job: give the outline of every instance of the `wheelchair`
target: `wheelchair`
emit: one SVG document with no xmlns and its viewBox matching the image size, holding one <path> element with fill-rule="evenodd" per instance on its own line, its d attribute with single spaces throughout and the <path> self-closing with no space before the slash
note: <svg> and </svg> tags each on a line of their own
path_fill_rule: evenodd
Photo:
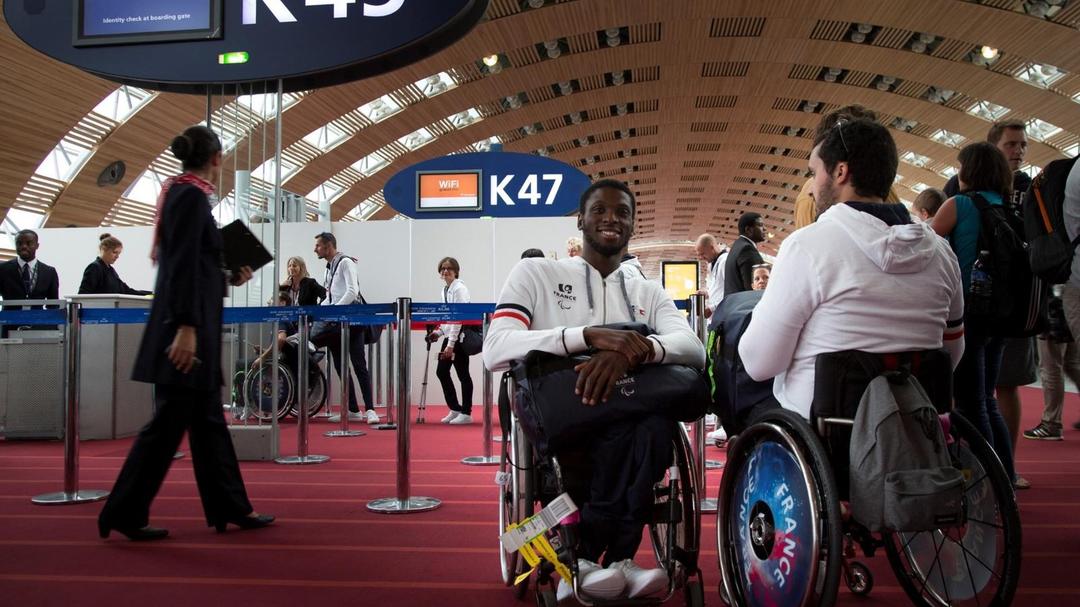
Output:
<svg viewBox="0 0 1080 607">
<path fill-rule="evenodd" d="M 583 596 L 578 589 L 577 557 L 573 554 L 576 541 L 576 523 L 557 525 L 548 532 L 548 538 L 562 562 L 573 574 L 574 596 L 584 605 L 657 605 L 667 601 L 679 590 L 684 594 L 686 604 L 692 607 L 704 606 L 704 592 L 697 562 L 700 534 L 699 489 L 696 484 L 695 467 L 685 426 L 681 423 L 673 441 L 674 459 L 664 478 L 655 485 L 653 516 L 647 527 L 657 566 L 667 571 L 669 580 L 667 594 L 633 599 L 603 600 Z M 541 457 L 524 434 L 509 407 L 500 406 L 503 434 L 497 482 L 499 486 L 498 514 L 500 536 L 511 523 L 518 523 L 537 513 L 548 503 L 568 489 L 558 457 Z M 530 567 L 518 552 L 508 552 L 501 544 L 499 550 L 503 582 L 512 588 L 519 601 L 527 595 L 530 577 L 515 585 L 515 580 Z M 556 607 L 555 566 L 543 560 L 532 577 L 537 607 Z"/>
<path fill-rule="evenodd" d="M 268 359 L 244 373 L 241 404 L 260 421 L 270 421 L 274 415 L 279 421 L 289 415 L 298 416 L 297 397 L 299 389 L 296 370 L 284 360 L 285 353 L 277 363 Z M 327 356 L 323 350 L 317 350 L 309 355 L 308 364 L 308 387 L 307 410 L 309 419 L 319 412 L 326 404 L 328 392 L 328 381 L 325 373 L 319 364 Z M 276 364 L 278 375 L 278 381 L 276 387 L 273 379 L 273 369 Z M 275 387 L 277 392 L 278 406 L 274 411 L 273 398 Z"/>
<path fill-rule="evenodd" d="M 858 547 L 868 559 L 882 547 L 901 587 L 916 606 L 974 605 L 1002 606 L 1011 604 L 1018 582 L 1021 556 L 1021 525 L 1012 485 L 995 453 L 970 422 L 951 410 L 951 364 L 941 350 L 882 355 L 851 351 L 820 355 L 816 362 L 815 392 L 810 423 L 794 412 L 776 409 L 761 414 L 729 444 L 728 458 L 718 497 L 717 539 L 721 577 L 720 594 L 726 603 L 739 607 L 766 605 L 832 606 L 836 600 L 841 576 L 853 594 L 867 595 L 873 587 L 872 573 L 863 563 L 852 560 Z M 948 413 L 948 447 L 953 464 L 964 474 L 963 522 L 955 526 L 914 533 L 887 531 L 877 534 L 843 515 L 841 502 L 848 499 L 849 472 L 848 449 L 855 409 L 868 383 L 883 371 L 901 369 L 914 374 L 940 413 Z"/>
</svg>

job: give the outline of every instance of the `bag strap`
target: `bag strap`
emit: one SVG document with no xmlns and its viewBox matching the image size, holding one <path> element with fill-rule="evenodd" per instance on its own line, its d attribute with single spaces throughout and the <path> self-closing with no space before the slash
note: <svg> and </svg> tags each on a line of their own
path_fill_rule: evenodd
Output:
<svg viewBox="0 0 1080 607">
<path fill-rule="evenodd" d="M 511 430 L 510 426 L 511 414 L 509 396 L 509 385 L 512 380 L 512 375 L 510 371 L 505 371 L 501 377 L 498 401 L 500 424 L 504 440 L 509 440 Z"/>
<path fill-rule="evenodd" d="M 1052 234 L 1054 231 L 1041 191 L 1041 187 L 1044 180 L 1044 173 L 1040 173 L 1036 178 L 1032 185 L 1032 189 L 1035 195 L 1039 211 L 1045 227 L 1047 234 Z"/>
</svg>

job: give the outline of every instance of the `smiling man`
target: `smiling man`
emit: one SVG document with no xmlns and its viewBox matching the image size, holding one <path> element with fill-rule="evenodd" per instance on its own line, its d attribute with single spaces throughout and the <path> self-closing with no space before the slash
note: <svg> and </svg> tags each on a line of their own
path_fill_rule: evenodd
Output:
<svg viewBox="0 0 1080 607">
<path fill-rule="evenodd" d="M 594 351 L 589 361 L 578 367 L 581 406 L 604 406 L 617 381 L 636 366 L 646 363 L 678 363 L 702 368 L 705 350 L 669 296 L 657 283 L 629 277 L 619 269 L 622 251 L 633 234 L 635 196 L 623 182 L 604 179 L 591 185 L 580 198 L 578 225 L 583 237 L 583 255 L 561 260 L 523 259 L 512 271 L 503 288 L 484 344 L 484 362 L 489 369 L 502 370 L 534 349 L 562 356 Z M 672 460 L 671 444 L 676 428 L 674 422 L 656 415 L 599 428 L 584 448 L 592 469 L 586 498 L 573 496 L 581 509 L 579 558 L 580 588 L 587 595 L 600 599 L 646 596 L 667 588 L 667 575 L 662 569 L 641 569 L 632 562 L 653 503 L 653 488 Z M 635 332 L 602 328 L 598 325 L 633 321 L 647 324 L 657 333 L 646 338 Z M 571 587 L 560 581 L 559 598 L 568 597 Z M 600 569 L 601 556 L 607 569 Z"/>
</svg>

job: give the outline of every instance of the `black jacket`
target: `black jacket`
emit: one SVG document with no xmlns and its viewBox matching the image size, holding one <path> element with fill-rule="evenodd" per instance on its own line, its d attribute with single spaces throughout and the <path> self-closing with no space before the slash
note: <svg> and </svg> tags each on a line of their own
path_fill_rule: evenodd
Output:
<svg viewBox="0 0 1080 607">
<path fill-rule="evenodd" d="M 78 293 L 82 294 L 113 294 L 136 295 L 149 295 L 150 291 L 132 289 L 120 279 L 114 267 L 105 263 L 99 256 L 95 261 L 88 265 L 84 272 L 83 278 Z"/>
<path fill-rule="evenodd" d="M 198 187 L 188 184 L 174 185 L 166 194 L 159 225 L 158 271 L 150 315 L 135 363 L 132 378 L 137 381 L 178 386 L 201 390 L 212 390 L 222 384 L 221 358 L 223 298 L 225 294 L 225 277 L 222 261 L 223 241 L 213 219 L 207 197 Z M 196 355 L 202 362 L 186 374 L 180 373 L 168 359 L 165 350 L 171 345 L 179 325 L 196 326 Z"/>
<path fill-rule="evenodd" d="M 725 287 L 724 291 L 725 297 L 729 294 L 752 290 L 752 282 L 753 266 L 763 263 L 763 259 L 752 242 L 747 238 L 741 236 L 732 243 L 725 265 Z"/>
<path fill-rule="evenodd" d="M 315 305 L 319 305 L 326 295 L 326 291 L 324 287 L 317 282 L 314 278 L 306 277 L 301 280 L 298 295 L 298 301 L 290 302 L 294 305 L 306 306 Z M 289 283 L 285 283 L 279 287 L 281 291 L 287 295 L 290 292 Z"/>
<path fill-rule="evenodd" d="M 58 274 L 54 268 L 38 261 L 37 266 L 37 276 L 31 292 L 29 298 L 25 292 L 17 258 L 0 264 L 0 295 L 6 300 L 37 299 L 59 299 L 59 285 Z"/>
</svg>

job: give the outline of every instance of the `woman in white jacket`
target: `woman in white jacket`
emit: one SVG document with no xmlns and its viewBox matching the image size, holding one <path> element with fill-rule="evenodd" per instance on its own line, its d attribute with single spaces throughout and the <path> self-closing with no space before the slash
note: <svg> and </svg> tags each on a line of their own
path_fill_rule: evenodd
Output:
<svg viewBox="0 0 1080 607">
<path fill-rule="evenodd" d="M 469 356 L 463 350 L 461 341 L 465 331 L 460 323 L 443 323 L 427 337 L 433 343 L 441 337 L 445 337 L 438 355 L 438 362 L 436 374 L 441 384 L 445 399 L 450 411 L 440 422 L 449 424 L 472 424 L 471 416 L 473 385 L 469 369 Z M 460 266 L 457 260 L 452 257 L 445 257 L 438 263 L 438 273 L 446 284 L 443 289 L 443 302 L 449 304 L 470 303 L 469 290 L 459 278 Z M 459 402 L 450 371 L 451 366 L 455 369 L 461 386 L 461 398 Z"/>
</svg>

